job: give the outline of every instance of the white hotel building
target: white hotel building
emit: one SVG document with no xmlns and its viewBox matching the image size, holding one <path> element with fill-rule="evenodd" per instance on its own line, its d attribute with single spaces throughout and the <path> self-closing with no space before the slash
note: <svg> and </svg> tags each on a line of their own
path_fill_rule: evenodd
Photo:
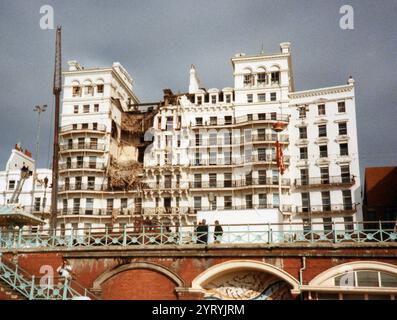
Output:
<svg viewBox="0 0 397 320">
<path fill-rule="evenodd" d="M 58 225 L 62 227 L 112 226 L 117 227 L 133 224 L 135 218 L 146 217 L 152 220 L 185 224 L 204 218 L 210 223 L 219 220 L 221 224 L 238 223 L 284 223 L 291 222 L 320 223 L 325 230 L 331 230 L 333 222 L 346 222 L 346 228 L 350 228 L 350 222 L 362 219 L 360 200 L 360 185 L 354 90 L 354 79 L 349 79 L 346 85 L 295 92 L 292 70 L 290 43 L 281 43 L 281 53 L 270 55 L 259 54 L 251 56 L 239 54 L 232 58 L 234 87 L 205 89 L 201 87 L 196 68 L 191 66 L 189 92 L 174 95 L 169 89 L 164 90 L 164 101 L 153 107 L 143 106 L 133 92 L 132 79 L 121 65 L 116 63 L 110 68 L 84 69 L 75 61 L 69 63 L 70 69 L 64 73 L 64 91 L 60 133 L 60 172 Z M 123 187 L 111 185 L 110 180 L 115 172 L 110 169 L 113 162 L 123 165 L 133 162 L 142 167 L 136 183 Z M 284 173 L 280 176 L 276 153 L 276 139 L 280 142 L 283 155 Z M 131 130 L 125 126 L 125 119 L 136 119 L 141 124 L 139 130 Z M 276 133 L 275 127 L 283 130 Z"/>
</svg>

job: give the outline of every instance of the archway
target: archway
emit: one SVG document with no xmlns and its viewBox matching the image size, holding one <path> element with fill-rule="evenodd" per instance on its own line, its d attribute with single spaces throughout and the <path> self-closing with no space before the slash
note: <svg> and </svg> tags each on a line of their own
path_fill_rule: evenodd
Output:
<svg viewBox="0 0 397 320">
<path fill-rule="evenodd" d="M 285 271 L 270 264 L 258 261 L 244 260 L 234 260 L 218 264 L 208 269 L 195 278 L 192 282 L 192 290 L 201 291 L 204 295 L 204 299 L 244 300 L 262 300 L 273 299 L 278 300 L 289 299 L 293 299 L 300 293 L 298 281 Z"/>
</svg>

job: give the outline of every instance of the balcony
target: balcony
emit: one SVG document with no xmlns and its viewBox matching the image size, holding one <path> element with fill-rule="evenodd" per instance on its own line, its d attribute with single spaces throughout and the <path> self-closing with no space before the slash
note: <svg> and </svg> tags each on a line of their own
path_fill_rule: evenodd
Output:
<svg viewBox="0 0 397 320">
<path fill-rule="evenodd" d="M 194 159 L 190 161 L 190 165 L 194 167 L 209 166 L 239 166 L 247 164 L 258 164 L 263 163 L 268 164 L 272 164 L 276 165 L 276 155 L 268 154 L 262 154 L 258 155 L 254 155 L 249 157 L 242 156 L 239 158 L 235 158 L 237 157 L 231 159 L 225 158 L 201 159 Z M 284 154 L 283 158 L 285 166 L 289 164 L 290 157 Z"/>
<path fill-rule="evenodd" d="M 117 215 L 117 217 L 136 215 L 141 215 L 141 208 L 87 208 L 83 208 L 77 207 L 79 208 L 66 208 L 58 209 L 58 216 L 74 216 L 78 215 L 93 216 L 98 216 L 104 218 L 110 218 L 113 216 Z"/>
<path fill-rule="evenodd" d="M 341 188 L 345 188 L 353 186 L 355 183 L 355 178 L 353 175 L 346 177 L 338 176 L 334 176 L 323 178 L 319 177 L 317 178 L 299 179 L 295 179 L 294 187 L 297 189 L 306 189 L 304 190 L 322 188 L 320 189 L 336 187 Z"/>
<path fill-rule="evenodd" d="M 210 139 L 211 138 L 197 140 L 193 139 L 191 145 L 192 148 L 205 147 L 226 146 L 233 145 L 241 145 L 251 143 L 265 143 L 274 144 L 277 140 L 277 134 L 253 134 L 249 139 L 245 139 L 245 136 L 235 137 L 232 139 L 226 139 L 222 138 Z M 284 134 L 279 136 L 281 144 L 289 144 L 289 136 Z"/>
<path fill-rule="evenodd" d="M 233 188 L 256 187 L 260 188 L 261 187 L 265 187 L 269 188 L 278 187 L 278 179 L 268 178 L 253 178 L 251 179 L 234 180 L 216 181 L 198 181 L 190 182 L 190 187 L 191 191 L 199 191 L 202 189 L 216 189 Z M 281 185 L 284 187 L 290 187 L 290 179 L 284 179 L 284 177 L 281 181 Z"/>
<path fill-rule="evenodd" d="M 158 190 L 177 189 L 188 189 L 189 187 L 189 183 L 187 182 L 178 182 L 174 181 L 170 182 L 166 181 L 167 182 L 145 182 L 143 185 L 143 189 L 148 190 Z"/>
<path fill-rule="evenodd" d="M 60 152 L 80 152 L 85 151 L 102 152 L 106 149 L 104 144 L 92 143 L 74 143 L 72 144 L 61 144 L 60 147 Z"/>
<path fill-rule="evenodd" d="M 244 205 L 217 206 L 202 206 L 193 208 L 194 212 L 203 211 L 216 211 L 237 210 L 241 210 L 262 209 L 280 209 L 279 205 L 275 204 L 246 204 Z M 281 211 L 286 212 L 291 212 L 291 206 L 289 205 L 282 205 Z"/>
<path fill-rule="evenodd" d="M 75 124 L 63 126 L 60 129 L 60 135 L 63 136 L 79 133 L 102 134 L 106 133 L 106 126 L 102 124 L 99 124 L 96 126 L 92 123 L 89 124 Z"/>
<path fill-rule="evenodd" d="M 297 206 L 295 209 L 295 213 L 306 216 L 319 215 L 325 216 L 328 215 L 333 216 L 331 215 L 338 214 L 352 214 L 356 212 L 356 204 L 332 204 L 328 205 L 324 205 L 304 206 Z"/>
<path fill-rule="evenodd" d="M 85 170 L 104 170 L 106 167 L 104 163 L 90 162 L 73 162 L 69 164 L 67 163 L 60 163 L 59 166 L 59 170 L 62 171 L 72 170 L 76 171 Z"/>
<path fill-rule="evenodd" d="M 287 124 L 289 121 L 289 115 L 274 113 L 260 113 L 258 114 L 246 115 L 234 118 L 235 119 L 231 121 L 223 119 L 217 119 L 216 125 L 214 122 L 211 124 L 210 120 L 206 121 L 205 123 L 201 122 L 201 123 L 192 124 L 192 129 L 199 129 L 204 127 L 207 128 L 221 127 L 228 126 L 234 126 L 232 127 L 242 126 L 255 123 L 262 124 L 268 123 L 283 122 Z"/>
<path fill-rule="evenodd" d="M 73 184 L 64 184 L 59 186 L 59 192 L 76 191 L 107 191 L 109 190 L 107 185 L 103 184 L 83 183 L 77 183 Z"/>
</svg>

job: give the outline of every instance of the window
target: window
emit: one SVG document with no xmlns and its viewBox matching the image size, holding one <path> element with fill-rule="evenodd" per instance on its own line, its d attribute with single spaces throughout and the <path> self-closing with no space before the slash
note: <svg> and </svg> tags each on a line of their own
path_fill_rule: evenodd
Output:
<svg viewBox="0 0 397 320">
<path fill-rule="evenodd" d="M 93 95 L 94 91 L 92 86 L 85 86 L 84 89 L 84 94 L 87 95 Z"/>
<path fill-rule="evenodd" d="M 253 119 L 253 114 L 247 114 L 247 121 L 252 121 Z"/>
<path fill-rule="evenodd" d="M 98 131 L 98 123 L 92 123 L 92 130 L 96 131 L 97 129 Z"/>
<path fill-rule="evenodd" d="M 73 86 L 72 89 L 72 96 L 74 97 L 81 96 L 81 88 L 78 86 Z"/>
<path fill-rule="evenodd" d="M 212 104 L 216 104 L 217 96 L 215 95 L 211 95 L 211 102 Z"/>
<path fill-rule="evenodd" d="M 215 173 L 210 173 L 209 176 L 209 186 L 212 187 L 216 187 L 217 185 L 217 174 Z"/>
<path fill-rule="evenodd" d="M 195 165 L 198 166 L 201 164 L 201 154 L 200 152 L 196 152 L 195 155 Z"/>
<path fill-rule="evenodd" d="M 345 107 L 345 103 L 343 100 L 342 102 L 338 102 L 338 112 L 341 113 L 345 113 L 346 111 Z"/>
<path fill-rule="evenodd" d="M 258 170 L 258 181 L 260 185 L 265 185 L 266 183 L 266 170 Z"/>
<path fill-rule="evenodd" d="M 165 175 L 164 178 L 164 186 L 166 189 L 170 189 L 172 186 L 172 176 L 170 175 Z"/>
<path fill-rule="evenodd" d="M 14 180 L 9 180 L 8 184 L 8 188 L 9 190 L 13 190 L 15 189 L 15 185 L 16 181 Z"/>
<path fill-rule="evenodd" d="M 71 159 L 69 156 L 66 161 L 66 168 L 69 169 L 71 168 Z"/>
<path fill-rule="evenodd" d="M 216 165 L 217 163 L 217 152 L 211 151 L 209 154 L 209 164 L 212 165 Z"/>
<path fill-rule="evenodd" d="M 74 105 L 74 112 L 73 110 L 74 114 L 78 114 L 79 110 L 79 106 L 78 105 Z"/>
<path fill-rule="evenodd" d="M 232 177 L 231 173 L 224 173 L 224 187 L 232 187 Z"/>
<path fill-rule="evenodd" d="M 309 183 L 309 172 L 307 168 L 303 169 L 300 169 L 301 183 L 301 185 L 308 185 Z"/>
<path fill-rule="evenodd" d="M 107 203 L 106 212 L 107 215 L 112 215 L 114 204 L 114 199 L 107 199 Z"/>
<path fill-rule="evenodd" d="M 244 159 L 245 163 L 248 163 L 252 162 L 253 158 L 252 157 L 252 148 L 250 147 L 246 147 L 244 150 Z"/>
<path fill-rule="evenodd" d="M 104 85 L 100 84 L 101 85 L 97 85 L 97 93 L 103 93 L 104 89 Z"/>
<path fill-rule="evenodd" d="M 247 94 L 247 103 L 252 103 L 253 101 L 253 95 L 251 94 Z"/>
<path fill-rule="evenodd" d="M 66 177 L 64 181 L 65 185 L 63 186 L 65 186 L 65 190 L 69 190 L 70 188 L 70 178 L 68 177 Z"/>
<path fill-rule="evenodd" d="M 262 93 L 258 94 L 258 102 L 266 102 L 266 95 L 265 93 Z"/>
<path fill-rule="evenodd" d="M 266 148 L 258 148 L 258 161 L 266 161 Z"/>
<path fill-rule="evenodd" d="M 232 133 L 230 132 L 225 132 L 224 135 L 224 144 L 229 145 L 231 144 L 232 138 Z"/>
<path fill-rule="evenodd" d="M 232 124 L 232 116 L 224 116 L 224 121 L 226 126 L 227 125 Z"/>
<path fill-rule="evenodd" d="M 227 209 L 232 209 L 232 197 L 230 196 L 224 196 L 224 208 Z"/>
<path fill-rule="evenodd" d="M 231 96 L 232 95 L 228 94 L 226 96 L 226 103 L 231 103 Z"/>
<path fill-rule="evenodd" d="M 68 208 L 68 201 L 67 199 L 63 199 L 63 203 L 62 214 L 67 214 Z"/>
<path fill-rule="evenodd" d="M 231 152 L 229 151 L 225 151 L 224 154 L 224 164 L 231 164 L 232 160 Z"/>
<path fill-rule="evenodd" d="M 327 232 L 331 232 L 333 228 L 332 223 L 332 218 L 328 217 L 327 218 L 323 218 L 323 223 L 324 231 Z"/>
<path fill-rule="evenodd" d="M 196 119 L 196 126 L 202 126 L 203 125 L 203 121 L 202 117 L 196 117 L 195 121 Z"/>
<path fill-rule="evenodd" d="M 299 118 L 306 118 L 306 108 L 304 105 L 303 107 L 299 107 L 298 112 L 299 110 Z"/>
<path fill-rule="evenodd" d="M 266 120 L 266 113 L 259 113 L 258 116 L 258 120 Z"/>
<path fill-rule="evenodd" d="M 245 185 L 248 185 L 246 186 L 252 185 L 253 180 L 252 177 L 252 172 L 250 172 L 246 174 L 245 177 Z"/>
<path fill-rule="evenodd" d="M 320 168 L 321 184 L 329 184 L 330 180 L 329 182 L 329 168 L 327 167 L 322 167 Z"/>
<path fill-rule="evenodd" d="M 327 136 L 327 132 L 326 125 L 320 125 L 318 126 L 319 132 L 319 137 L 325 137 Z"/>
<path fill-rule="evenodd" d="M 246 209 L 252 209 L 253 207 L 252 199 L 252 195 L 245 195 L 245 199 Z"/>
<path fill-rule="evenodd" d="M 75 177 L 75 189 L 77 190 L 81 190 L 82 186 L 82 177 Z"/>
<path fill-rule="evenodd" d="M 339 123 L 338 126 L 339 131 L 339 135 L 346 135 L 347 133 L 347 123 L 345 122 L 341 122 L 343 123 Z"/>
<path fill-rule="evenodd" d="M 352 203 L 351 190 L 342 190 L 343 204 L 344 210 L 352 210 L 353 208 Z"/>
<path fill-rule="evenodd" d="M 350 170 L 349 165 L 345 165 L 341 166 L 341 179 L 342 183 L 349 183 L 350 181 Z"/>
<path fill-rule="evenodd" d="M 98 145 L 98 138 L 90 138 L 90 148 L 93 149 L 97 149 Z"/>
<path fill-rule="evenodd" d="M 167 118 L 166 116 L 166 130 L 170 131 L 173 130 L 173 118 L 172 116 L 168 116 Z"/>
<path fill-rule="evenodd" d="M 200 105 L 202 104 L 202 96 L 197 96 L 197 104 Z"/>
<path fill-rule="evenodd" d="M 79 214 L 80 210 L 80 198 L 74 198 L 73 201 L 73 214 Z"/>
<path fill-rule="evenodd" d="M 322 104 L 318 105 L 318 115 L 321 116 L 325 115 L 326 113 L 325 108 L 325 104 Z"/>
<path fill-rule="evenodd" d="M 257 195 L 259 196 L 259 208 L 266 208 L 267 206 L 267 194 L 261 194 Z"/>
<path fill-rule="evenodd" d="M 83 105 L 83 113 L 89 113 L 89 107 L 91 106 L 87 105 Z"/>
<path fill-rule="evenodd" d="M 302 139 L 307 139 L 307 127 L 299 127 L 299 138 Z"/>
<path fill-rule="evenodd" d="M 90 190 L 94 190 L 95 188 L 95 177 L 89 177 L 87 178 L 88 184 L 88 188 L 86 189 Z"/>
<path fill-rule="evenodd" d="M 279 195 L 278 193 L 274 193 L 273 196 L 273 206 L 274 208 L 278 208 L 280 204 L 280 200 Z"/>
<path fill-rule="evenodd" d="M 272 170 L 272 183 L 273 185 L 277 185 L 278 184 L 279 176 L 279 171 L 277 170 Z"/>
<path fill-rule="evenodd" d="M 251 74 L 246 74 L 248 75 L 244 75 L 244 86 L 253 86 L 254 84 L 254 76 Z"/>
<path fill-rule="evenodd" d="M 353 231 L 354 229 L 353 221 L 353 217 L 351 216 L 345 216 L 344 218 L 343 216 L 345 227 L 345 229 L 349 231 Z"/>
<path fill-rule="evenodd" d="M 93 200 L 95 199 L 91 198 L 87 198 L 86 201 L 86 205 L 85 214 L 88 215 L 92 215 L 93 213 Z"/>
<path fill-rule="evenodd" d="M 250 129 L 245 129 L 244 132 L 244 143 L 252 142 L 252 130 Z"/>
<path fill-rule="evenodd" d="M 195 144 L 196 146 L 200 146 L 202 141 L 201 138 L 201 134 L 197 133 L 195 135 Z"/>
<path fill-rule="evenodd" d="M 216 146 L 217 144 L 217 133 L 215 132 L 211 132 L 209 135 L 209 145 L 212 146 Z"/>
<path fill-rule="evenodd" d="M 327 145 L 321 145 L 319 146 L 320 158 L 324 158 L 328 157 L 328 150 Z"/>
<path fill-rule="evenodd" d="M 261 128 L 257 130 L 257 135 L 258 141 L 266 141 L 266 129 L 262 128 Z"/>
<path fill-rule="evenodd" d="M 217 117 L 210 117 L 210 125 L 217 125 Z"/>
<path fill-rule="evenodd" d="M 83 168 L 83 162 L 84 164 L 83 159 L 84 159 L 83 156 L 77 156 L 77 168 Z"/>
<path fill-rule="evenodd" d="M 309 212 L 310 208 L 310 193 L 306 192 L 302 193 L 301 192 L 302 204 L 302 212 Z"/>
<path fill-rule="evenodd" d="M 97 160 L 95 156 L 90 156 L 89 159 L 89 168 L 94 169 L 96 168 L 96 164 Z"/>
<path fill-rule="evenodd" d="M 262 72 L 263 73 L 258 73 L 257 76 L 257 81 L 258 85 L 261 85 L 266 84 L 266 73 Z"/>
<path fill-rule="evenodd" d="M 40 210 L 41 198 L 39 197 L 35 197 L 34 202 L 34 210 L 35 212 L 39 212 Z"/>
<path fill-rule="evenodd" d="M 331 211 L 331 205 L 330 196 L 330 192 L 328 191 L 323 191 L 322 193 L 321 191 L 322 203 L 322 210 L 323 212 L 327 212 Z"/>
<path fill-rule="evenodd" d="M 194 187 L 197 188 L 201 188 L 202 186 L 202 178 L 201 174 L 194 174 Z"/>
<path fill-rule="evenodd" d="M 277 96 L 276 92 L 272 92 L 271 94 L 270 92 L 270 101 L 276 101 L 277 100 Z"/>
<path fill-rule="evenodd" d="M 280 72 L 276 71 L 278 72 L 271 72 L 271 83 L 274 84 L 279 84 L 280 82 Z"/>
<path fill-rule="evenodd" d="M 194 209 L 199 210 L 201 210 L 201 197 L 194 197 Z"/>
<path fill-rule="evenodd" d="M 94 104 L 94 112 L 99 112 L 99 104 Z"/>
<path fill-rule="evenodd" d="M 308 159 L 308 148 L 306 147 L 300 147 L 300 159 L 303 160 Z"/>
<path fill-rule="evenodd" d="M 85 145 L 85 139 L 83 138 L 78 138 L 78 148 L 80 149 L 84 149 Z"/>
<path fill-rule="evenodd" d="M 340 155 L 343 156 L 347 156 L 349 154 L 348 149 L 348 145 L 347 143 L 344 143 L 339 145 L 340 147 Z"/>
</svg>

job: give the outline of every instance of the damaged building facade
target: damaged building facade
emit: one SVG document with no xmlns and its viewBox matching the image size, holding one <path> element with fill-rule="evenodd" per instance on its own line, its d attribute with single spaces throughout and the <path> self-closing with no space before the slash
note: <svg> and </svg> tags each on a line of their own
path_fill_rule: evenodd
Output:
<svg viewBox="0 0 397 320">
<path fill-rule="evenodd" d="M 121 65 L 116 62 L 111 68 L 95 69 L 84 69 L 76 62 L 69 62 L 70 69 L 64 73 L 64 98 L 61 118 L 60 147 L 60 178 L 58 227 L 73 228 L 111 226 L 115 228 L 132 225 L 144 219 L 173 225 L 191 224 L 204 217 L 210 224 L 219 219 L 221 224 L 272 223 L 298 222 L 308 226 L 315 222 L 325 230 L 332 230 L 333 222 L 345 223 L 344 228 L 351 228 L 352 221 L 361 220 L 360 185 L 354 91 L 354 81 L 351 77 L 346 85 L 295 92 L 292 68 L 290 43 L 281 43 L 279 54 L 237 55 L 232 59 L 234 86 L 221 89 L 206 89 L 202 87 L 195 67 L 191 65 L 189 89 L 187 93 L 176 94 L 165 88 L 163 101 L 153 104 L 142 104 L 133 92 L 132 79 Z"/>
</svg>

